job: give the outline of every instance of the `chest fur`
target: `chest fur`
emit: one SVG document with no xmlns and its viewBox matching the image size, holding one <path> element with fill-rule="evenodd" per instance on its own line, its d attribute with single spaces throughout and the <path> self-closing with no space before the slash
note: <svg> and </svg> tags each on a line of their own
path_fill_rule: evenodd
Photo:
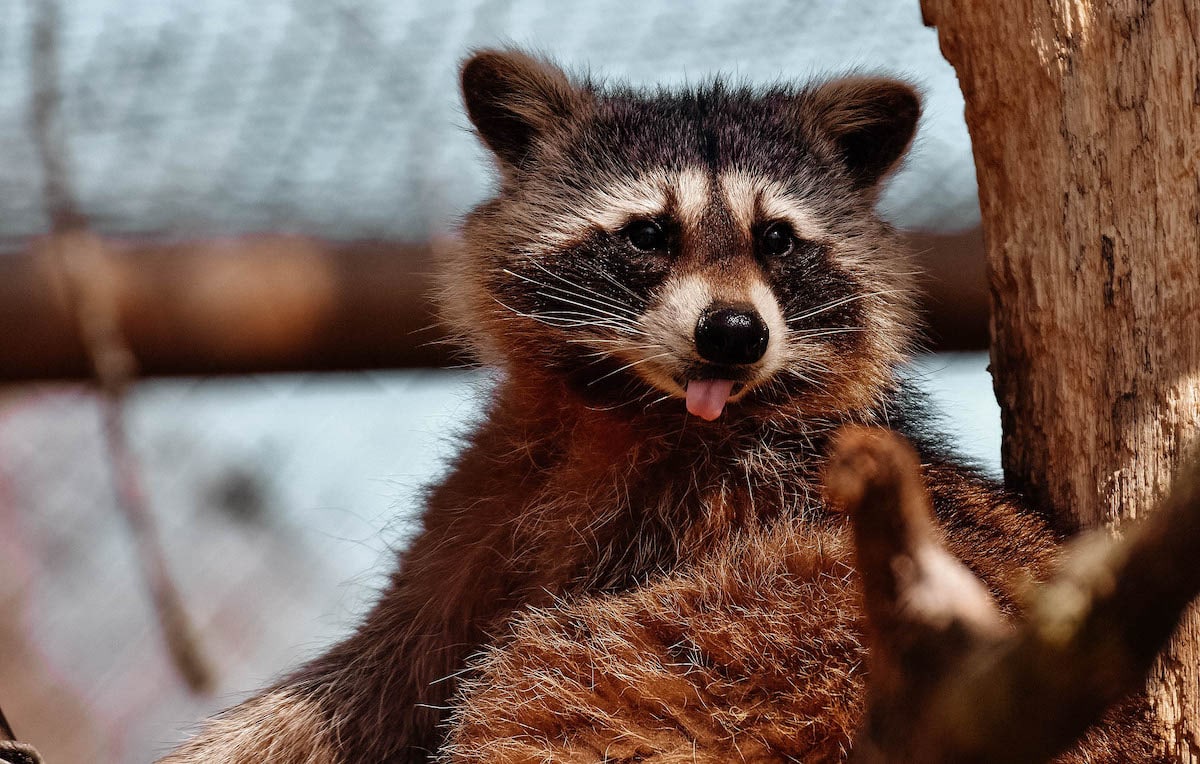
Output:
<svg viewBox="0 0 1200 764">
<path fill-rule="evenodd" d="M 630 588 L 657 574 L 670 572 L 726 543 L 735 536 L 784 516 L 800 517 L 821 514 L 819 494 L 814 483 L 815 458 L 758 448 L 746 449 L 733 454 L 635 448 L 610 456 L 609 460 L 567 459 L 544 474 L 542 484 L 519 513 L 519 534 L 513 547 L 527 554 L 529 571 L 544 571 L 542 584 L 569 591 L 610 591 Z"/>
</svg>

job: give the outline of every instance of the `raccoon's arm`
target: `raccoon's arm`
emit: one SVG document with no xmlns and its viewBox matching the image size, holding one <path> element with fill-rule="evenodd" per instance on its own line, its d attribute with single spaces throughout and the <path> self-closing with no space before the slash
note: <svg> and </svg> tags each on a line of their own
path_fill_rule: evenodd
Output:
<svg viewBox="0 0 1200 764">
<path fill-rule="evenodd" d="M 637 761 L 671 764 L 740 761 L 845 761 L 861 717 L 866 683 L 861 609 L 848 530 L 837 518 L 822 526 L 788 521 L 698 565 L 627 594 L 583 599 L 568 606 L 538 611 L 520 618 L 511 641 L 483 653 L 456 706 L 443 759 L 446 764 L 513 764 L 532 761 Z M 1022 514 L 996 489 L 967 471 L 944 465 L 927 469 L 926 479 L 943 518 L 949 548 L 970 564 L 1002 602 L 1012 603 L 1009 578 L 1043 574 L 1054 555 L 1054 538 L 1038 523 Z M 1145 703 L 1136 699 L 1113 712 L 1064 762 L 1100 764 L 1151 761 L 1143 718 Z"/>
</svg>

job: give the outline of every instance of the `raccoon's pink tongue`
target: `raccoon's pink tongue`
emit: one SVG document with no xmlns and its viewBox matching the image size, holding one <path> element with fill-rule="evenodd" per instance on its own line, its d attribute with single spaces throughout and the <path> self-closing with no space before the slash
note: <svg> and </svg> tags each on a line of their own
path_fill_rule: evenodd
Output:
<svg viewBox="0 0 1200 764">
<path fill-rule="evenodd" d="M 692 380 L 687 383 L 686 392 L 686 403 L 688 412 L 709 421 L 714 420 L 720 416 L 734 386 L 734 382 L 729 380 Z"/>
</svg>

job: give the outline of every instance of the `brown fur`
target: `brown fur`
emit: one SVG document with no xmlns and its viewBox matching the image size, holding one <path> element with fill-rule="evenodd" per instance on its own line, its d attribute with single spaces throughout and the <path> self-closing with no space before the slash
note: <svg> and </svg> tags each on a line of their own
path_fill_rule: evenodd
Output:
<svg viewBox="0 0 1200 764">
<path fill-rule="evenodd" d="M 594 597 L 529 612 L 516 621 L 509 641 L 480 655 L 449 726 L 451 734 L 442 759 L 453 764 L 539 762 L 824 762 L 844 762 L 861 718 L 866 678 L 865 640 L 849 530 L 843 518 L 833 516 L 817 522 L 786 520 L 749 532 L 692 568 L 620 597 Z M 1046 572 L 1056 548 L 1043 530 L 993 494 L 940 469 L 928 469 L 926 477 L 943 507 L 949 551 L 968 561 L 1011 611 L 1016 588 Z M 1072 752 L 1058 760 L 1064 764 L 1111 764 L 1155 761 L 1141 699 L 1116 710 Z"/>
<path fill-rule="evenodd" d="M 893 425 L 919 437 L 921 429 L 896 372 L 911 344 L 913 299 L 907 260 L 895 234 L 872 210 L 880 182 L 898 162 L 916 127 L 918 96 L 902 82 L 862 78 L 760 92 L 714 84 L 680 94 L 645 94 L 570 80 L 553 66 L 516 52 L 484 52 L 464 65 L 463 88 L 469 114 L 498 161 L 498 194 L 469 215 L 444 278 L 446 318 L 500 375 L 485 420 L 469 437 L 447 477 L 430 491 L 418 535 L 376 605 L 352 636 L 271 689 L 224 715 L 167 761 L 288 761 L 423 762 L 437 753 L 448 730 L 440 726 L 463 680 L 468 691 L 450 730 L 452 756 L 464 761 L 578 761 L 654 759 L 819 756 L 842 757 L 860 706 L 862 659 L 856 598 L 842 523 L 820 501 L 819 478 L 830 434 L 844 423 Z M 1039 575 L 1052 557 L 1053 539 L 1044 527 L 928 443 L 922 448 L 950 545 L 1011 606 L 1013 575 Z M 718 368 L 698 356 L 692 334 L 704 302 L 750 304 L 770 323 L 770 346 L 759 362 Z M 686 414 L 683 399 L 688 382 L 717 378 L 739 382 L 723 416 L 709 423 Z M 635 251 L 621 230 L 632 221 L 661 220 L 671 243 L 664 251 Z M 796 235 L 788 257 L 767 257 L 757 238 L 764 225 L 783 221 Z"/>
</svg>

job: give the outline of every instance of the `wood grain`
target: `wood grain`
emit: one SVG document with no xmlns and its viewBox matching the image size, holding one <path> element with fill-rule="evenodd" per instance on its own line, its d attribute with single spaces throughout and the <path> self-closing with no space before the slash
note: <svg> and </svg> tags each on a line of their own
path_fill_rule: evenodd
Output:
<svg viewBox="0 0 1200 764">
<path fill-rule="evenodd" d="M 1003 417 L 1003 463 L 1008 481 L 1057 514 L 1064 526 L 1103 524 L 1114 529 L 1155 505 L 1200 424 L 1200 7 L 1192 0 L 1088 2 L 1066 0 L 976 3 L 959 0 L 922 0 L 926 22 L 937 26 L 942 50 L 957 71 L 964 94 L 978 177 L 992 302 L 992 364 Z M 1200 762 L 1200 620 L 1193 611 L 1155 670 L 1150 688 L 1164 744 L 1184 762 Z"/>
</svg>

